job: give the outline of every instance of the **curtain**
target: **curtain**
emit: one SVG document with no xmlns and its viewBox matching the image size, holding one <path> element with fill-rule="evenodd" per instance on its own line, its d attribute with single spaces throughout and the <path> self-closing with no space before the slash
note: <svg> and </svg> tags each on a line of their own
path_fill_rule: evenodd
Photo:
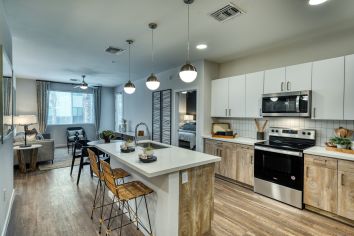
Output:
<svg viewBox="0 0 354 236">
<path fill-rule="evenodd" d="M 95 118 L 95 122 L 97 136 L 99 133 L 100 126 L 101 114 L 101 93 L 102 89 L 101 87 L 97 87 L 96 89 L 95 87 L 93 91 L 94 95 L 94 102 Z"/>
<path fill-rule="evenodd" d="M 47 127 L 48 117 L 48 112 L 49 96 L 48 92 L 50 84 L 50 82 L 42 81 L 36 81 L 37 99 L 37 108 L 38 118 L 39 132 L 44 133 L 45 133 Z"/>
</svg>

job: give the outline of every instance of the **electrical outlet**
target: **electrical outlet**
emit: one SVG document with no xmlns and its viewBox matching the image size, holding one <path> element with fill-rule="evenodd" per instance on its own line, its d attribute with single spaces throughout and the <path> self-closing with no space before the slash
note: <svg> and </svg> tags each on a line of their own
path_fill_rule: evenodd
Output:
<svg viewBox="0 0 354 236">
<path fill-rule="evenodd" d="M 3 201 L 6 202 L 6 196 L 7 190 L 5 187 L 3 190 Z"/>
<path fill-rule="evenodd" d="M 188 171 L 184 171 L 183 173 L 182 171 L 182 184 L 184 184 L 188 182 Z"/>
</svg>

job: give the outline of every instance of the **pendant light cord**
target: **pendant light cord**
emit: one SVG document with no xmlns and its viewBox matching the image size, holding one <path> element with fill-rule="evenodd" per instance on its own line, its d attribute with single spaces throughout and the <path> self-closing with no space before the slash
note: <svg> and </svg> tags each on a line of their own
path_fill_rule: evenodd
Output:
<svg viewBox="0 0 354 236">
<path fill-rule="evenodd" d="M 187 9 L 188 18 L 187 16 L 188 21 L 187 26 L 188 24 L 187 28 L 189 29 L 187 29 L 188 33 L 186 34 L 188 35 L 187 38 L 187 61 L 189 64 L 190 58 L 190 18 L 189 7 L 189 3 L 187 6 L 188 11 Z"/>
<path fill-rule="evenodd" d="M 131 44 L 129 41 L 129 83 L 131 80 Z"/>
<path fill-rule="evenodd" d="M 154 32 L 153 34 L 154 29 L 150 30 L 152 31 L 152 46 L 151 44 L 152 52 L 152 57 L 151 58 L 152 62 L 151 67 L 152 67 L 152 71 L 154 71 Z"/>
</svg>

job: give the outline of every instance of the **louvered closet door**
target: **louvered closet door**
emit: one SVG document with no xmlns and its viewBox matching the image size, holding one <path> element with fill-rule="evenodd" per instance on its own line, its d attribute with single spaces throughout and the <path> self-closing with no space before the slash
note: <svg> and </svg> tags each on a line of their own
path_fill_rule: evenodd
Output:
<svg viewBox="0 0 354 236">
<path fill-rule="evenodd" d="M 162 108 L 162 123 L 161 121 L 162 128 L 162 132 L 161 136 L 162 136 L 161 142 L 167 144 L 171 144 L 171 103 L 172 91 L 170 90 L 163 90 L 165 91 L 161 91 L 162 95 L 162 101 L 161 99 Z"/>
<path fill-rule="evenodd" d="M 152 140 L 155 141 L 160 142 L 161 138 L 161 128 L 160 130 L 161 125 L 160 120 L 161 122 L 161 93 L 159 92 L 154 92 L 152 95 L 152 100 L 153 98 L 152 105 L 153 106 L 152 109 L 153 109 L 152 114 Z"/>
<path fill-rule="evenodd" d="M 153 128 L 152 133 L 152 137 L 154 141 L 161 142 L 167 144 L 171 144 L 171 121 L 172 115 L 171 117 L 172 111 L 172 90 L 164 90 L 162 91 L 154 92 L 152 96 L 153 96 L 153 122 L 152 126 Z"/>
</svg>

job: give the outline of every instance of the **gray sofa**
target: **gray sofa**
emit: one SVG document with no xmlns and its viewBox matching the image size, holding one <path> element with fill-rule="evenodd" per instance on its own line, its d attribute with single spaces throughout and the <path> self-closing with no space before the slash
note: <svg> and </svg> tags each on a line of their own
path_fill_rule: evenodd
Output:
<svg viewBox="0 0 354 236">
<path fill-rule="evenodd" d="M 45 140 L 40 140 L 30 141 L 27 143 L 36 144 L 40 144 L 43 146 L 42 147 L 38 149 L 38 158 L 37 162 L 42 162 L 49 161 L 53 162 L 54 158 L 54 149 L 55 151 L 54 144 L 54 140 L 52 139 L 43 139 Z M 27 151 L 25 151 L 25 159 L 28 164 L 30 161 L 29 152 Z M 14 151 L 14 165 L 18 165 L 18 160 L 16 151 Z M 15 146 L 18 146 L 23 143 L 21 142 L 20 142 L 12 144 Z"/>
</svg>

